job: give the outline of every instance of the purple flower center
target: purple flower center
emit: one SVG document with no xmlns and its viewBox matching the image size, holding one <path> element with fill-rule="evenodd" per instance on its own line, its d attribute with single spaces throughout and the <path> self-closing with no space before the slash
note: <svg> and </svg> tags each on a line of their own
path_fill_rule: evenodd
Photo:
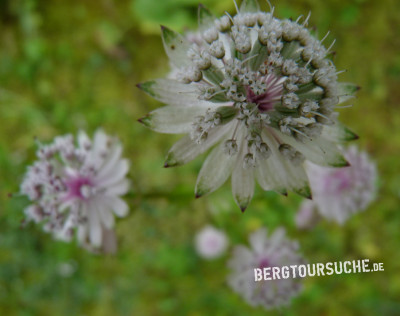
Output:
<svg viewBox="0 0 400 316">
<path fill-rule="evenodd" d="M 218 249 L 219 245 L 220 244 L 218 239 L 216 238 L 210 238 L 206 241 L 206 245 L 209 250 L 213 250 L 213 251 L 217 249 Z"/>
<path fill-rule="evenodd" d="M 265 268 L 270 267 L 270 261 L 266 258 L 262 258 L 259 263 L 258 268 L 262 269 Z"/>
<path fill-rule="evenodd" d="M 81 176 L 77 176 L 69 179 L 66 182 L 67 190 L 68 190 L 67 194 L 66 199 L 79 199 L 84 200 L 88 199 L 91 194 L 92 188 L 92 182 L 89 178 Z"/>
<path fill-rule="evenodd" d="M 246 92 L 247 102 L 256 104 L 260 112 L 265 112 L 273 110 L 275 103 L 281 99 L 283 88 L 282 83 L 279 78 L 273 75 L 267 75 L 265 78 L 266 92 L 257 95 L 249 86 L 246 86 Z"/>
<path fill-rule="evenodd" d="M 352 182 L 351 175 L 348 169 L 348 167 L 344 168 L 341 168 L 337 170 L 336 170 L 327 177 L 324 184 L 325 188 L 325 191 L 331 193 L 340 193 L 347 190 L 352 186 Z"/>
</svg>

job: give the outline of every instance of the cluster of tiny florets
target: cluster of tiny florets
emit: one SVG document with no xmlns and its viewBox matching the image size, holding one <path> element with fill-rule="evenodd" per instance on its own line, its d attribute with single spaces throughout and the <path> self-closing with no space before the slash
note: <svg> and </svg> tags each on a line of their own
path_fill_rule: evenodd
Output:
<svg viewBox="0 0 400 316">
<path fill-rule="evenodd" d="M 261 131 L 266 128 L 271 134 L 275 129 L 302 142 L 321 135 L 322 125 L 334 123 L 332 116 L 333 109 L 338 102 L 337 73 L 333 64 L 327 57 L 329 50 L 324 47 L 321 42 L 312 36 L 306 26 L 308 18 L 301 24 L 297 21 L 279 20 L 270 13 L 258 12 L 240 12 L 233 18 L 227 15 L 215 21 L 200 33 L 203 41 L 197 40 L 187 52 L 187 56 L 191 62 L 180 70 L 178 77 L 184 83 L 198 85 L 199 99 L 229 105 L 237 111 L 230 119 L 236 119 L 245 124 L 247 132 L 246 141 L 256 132 L 260 137 L 250 143 L 266 153 Z M 225 123 L 210 108 L 206 115 L 196 120 L 193 124 L 192 138 L 197 142 L 205 140 L 210 130 Z M 237 138 L 235 134 L 226 144 L 226 153 L 230 155 L 235 154 Z M 300 159 L 297 154 L 283 150 L 286 156 L 296 162 Z M 248 145 L 248 158 L 255 157 L 253 149 Z M 269 154 L 258 155 L 260 159 L 268 158 Z"/>
<path fill-rule="evenodd" d="M 279 267 L 287 265 L 297 265 L 304 264 L 305 260 L 299 252 L 299 246 L 297 242 L 289 239 L 285 236 L 285 230 L 280 228 L 268 237 L 266 229 L 262 228 L 252 233 L 249 238 L 250 247 L 242 245 L 238 245 L 234 247 L 232 256 L 228 262 L 231 272 L 227 280 L 230 287 L 248 302 L 251 306 L 260 306 L 268 310 L 281 306 L 287 305 L 293 297 L 301 291 L 302 285 L 301 281 L 297 278 L 278 279 L 256 282 L 254 279 L 254 272 L 257 268 L 263 270 L 264 268 Z"/>
<path fill-rule="evenodd" d="M 42 229 L 51 233 L 58 239 L 70 242 L 76 230 L 78 234 L 78 241 L 85 246 L 91 245 L 97 248 L 101 246 L 108 231 L 112 230 L 114 223 L 113 211 L 117 216 L 125 216 L 128 211 L 127 204 L 118 197 L 128 191 L 129 183 L 125 178 L 128 168 L 128 162 L 120 157 L 122 151 L 122 147 L 117 139 L 108 136 L 100 130 L 96 132 L 93 142 L 84 132 L 79 133 L 77 146 L 72 135 L 60 136 L 55 138 L 54 142 L 48 145 L 40 144 L 37 153 L 38 160 L 29 168 L 21 185 L 21 193 L 27 196 L 32 204 L 25 209 L 26 220 L 44 224 Z"/>
</svg>

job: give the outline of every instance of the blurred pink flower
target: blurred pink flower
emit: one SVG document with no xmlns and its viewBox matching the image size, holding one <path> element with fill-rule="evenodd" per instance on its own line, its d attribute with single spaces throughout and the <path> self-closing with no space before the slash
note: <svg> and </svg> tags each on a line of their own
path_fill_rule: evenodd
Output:
<svg viewBox="0 0 400 316">
<path fill-rule="evenodd" d="M 127 160 L 121 158 L 122 147 L 117 139 L 109 137 L 103 131 L 99 130 L 95 133 L 93 142 L 84 132 L 80 132 L 77 138 L 78 145 L 76 147 L 72 135 L 56 137 L 53 143 L 48 145 L 40 145 L 37 153 L 38 159 L 33 165 L 29 167 L 21 186 L 21 192 L 29 197 L 33 203 L 25 209 L 27 220 L 32 220 L 37 223 L 43 223 L 43 230 L 52 233 L 55 238 L 70 242 L 76 230 L 78 237 L 78 242 L 83 246 L 93 250 L 101 247 L 108 252 L 115 252 L 116 247 L 113 243 L 114 214 L 120 217 L 126 216 L 128 212 L 128 205 L 119 197 L 129 190 L 129 182 L 125 177 L 128 171 L 129 165 Z"/>
<path fill-rule="evenodd" d="M 301 282 L 299 278 L 284 278 L 280 279 L 264 280 L 256 282 L 254 278 L 254 269 L 259 268 L 276 267 L 305 264 L 305 260 L 298 252 L 299 247 L 297 242 L 291 241 L 285 237 L 285 230 L 282 228 L 277 229 L 269 238 L 267 235 L 267 230 L 263 228 L 251 234 L 249 238 L 250 248 L 240 245 L 234 248 L 233 255 L 228 264 L 232 271 L 228 278 L 228 283 L 232 289 L 245 299 L 251 306 L 263 306 L 266 310 L 289 304 L 291 298 L 298 294 L 301 289 Z"/>
<path fill-rule="evenodd" d="M 375 197 L 376 193 L 376 181 L 377 177 L 376 166 L 370 160 L 365 152 L 359 152 L 355 146 L 351 146 L 343 151 L 344 155 L 350 166 L 342 168 L 336 168 L 322 167 L 309 162 L 307 164 L 306 169 L 309 179 L 313 196 L 313 201 L 304 201 L 301 207 L 296 220 L 300 226 L 304 226 L 305 222 L 312 219 L 311 213 L 313 208 L 317 209 L 320 215 L 330 220 L 336 221 L 337 223 L 342 224 L 353 214 L 365 210 Z"/>
<path fill-rule="evenodd" d="M 198 255 L 206 259 L 214 259 L 219 257 L 226 251 L 228 244 L 228 240 L 224 232 L 213 227 L 208 225 L 198 232 L 195 238 L 195 247 Z"/>
</svg>

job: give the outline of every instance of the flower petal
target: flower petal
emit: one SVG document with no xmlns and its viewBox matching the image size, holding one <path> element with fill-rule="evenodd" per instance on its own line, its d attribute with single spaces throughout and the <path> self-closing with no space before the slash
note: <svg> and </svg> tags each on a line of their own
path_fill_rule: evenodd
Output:
<svg viewBox="0 0 400 316">
<path fill-rule="evenodd" d="M 243 157 L 237 160 L 236 165 L 233 171 L 231 180 L 232 186 L 232 190 L 234 198 L 236 203 L 240 208 L 243 213 L 245 211 L 253 196 L 254 192 L 254 169 L 250 167 L 251 168 L 244 168 L 243 163 Z"/>
<path fill-rule="evenodd" d="M 287 194 L 286 187 L 286 178 L 287 176 L 284 165 L 281 162 L 283 158 L 279 159 L 280 155 L 275 140 L 269 138 L 269 137 L 265 132 L 263 135 L 263 140 L 267 143 L 271 150 L 272 154 L 269 158 L 260 160 L 257 169 L 256 174 L 258 182 L 263 189 L 264 190 L 273 190 L 283 194 Z"/>
<path fill-rule="evenodd" d="M 256 70 L 264 63 L 269 55 L 269 53 L 268 49 L 257 40 L 256 40 L 249 55 L 249 59 L 251 57 L 248 62 L 249 64 L 251 69 L 255 71 Z"/>
<path fill-rule="evenodd" d="M 123 179 L 123 180 L 108 187 L 106 189 L 104 193 L 104 195 L 109 196 L 117 196 L 125 194 L 129 189 L 130 185 L 130 181 L 126 179 Z"/>
<path fill-rule="evenodd" d="M 104 132 L 102 129 L 98 129 L 95 133 L 94 135 L 93 148 L 92 152 L 94 157 L 98 157 L 101 153 L 107 146 L 108 137 Z"/>
<path fill-rule="evenodd" d="M 168 153 L 165 163 L 164 167 L 173 167 L 177 166 L 182 165 L 192 160 L 199 155 L 207 150 L 219 141 L 232 129 L 232 125 L 228 123 L 226 125 L 212 129 L 209 133 L 207 139 L 200 144 L 193 141 L 189 135 L 184 137 L 174 144 Z"/>
<path fill-rule="evenodd" d="M 342 142 L 354 140 L 359 138 L 358 135 L 357 135 L 340 122 L 335 122 L 335 124 L 331 125 L 325 125 L 322 131 L 322 136 L 327 139 L 334 142 L 338 142 L 336 141 Z"/>
<path fill-rule="evenodd" d="M 121 159 L 115 165 L 113 169 L 112 168 L 112 173 L 110 172 L 106 174 L 102 174 L 101 176 L 97 176 L 95 179 L 96 185 L 100 188 L 106 188 L 111 185 L 120 181 L 124 178 L 129 169 L 129 161 L 126 159 Z"/>
<path fill-rule="evenodd" d="M 249 243 L 251 247 L 257 254 L 261 254 L 265 251 L 266 245 L 265 243 L 267 234 L 267 229 L 265 228 L 261 228 L 256 231 L 250 234 L 249 239 Z"/>
<path fill-rule="evenodd" d="M 81 129 L 78 133 L 78 136 L 77 136 L 79 148 L 83 150 L 87 150 L 88 146 L 92 145 L 91 144 L 91 141 L 87 134 L 83 131 Z"/>
<path fill-rule="evenodd" d="M 252 265 L 254 261 L 253 254 L 251 250 L 245 246 L 241 245 L 237 245 L 239 246 L 235 246 L 233 250 L 234 256 L 228 260 L 227 265 L 228 267 L 233 268 L 237 267 L 238 266 L 243 266 L 248 267 Z"/>
<path fill-rule="evenodd" d="M 284 164 L 286 168 L 287 176 L 287 189 L 291 190 L 297 194 L 309 199 L 313 198 L 312 197 L 311 190 L 309 185 L 308 178 L 302 165 L 295 165 L 289 161 L 285 161 Z"/>
<path fill-rule="evenodd" d="M 121 144 L 117 144 L 110 150 L 110 154 L 99 171 L 97 175 L 98 178 L 108 178 L 112 172 L 113 174 L 116 167 L 117 163 L 119 160 L 121 156 L 122 151 L 122 147 Z"/>
<path fill-rule="evenodd" d="M 171 61 L 176 67 L 180 68 L 180 67 L 189 65 L 190 61 L 187 55 L 187 53 L 191 47 L 190 42 L 186 40 L 183 36 L 176 32 L 171 30 L 164 26 L 161 27 L 162 35 L 162 39 L 166 53 Z"/>
<path fill-rule="evenodd" d="M 88 230 L 87 225 L 79 225 L 77 234 L 77 238 L 80 245 L 83 245 L 87 243 L 87 236 Z"/>
<path fill-rule="evenodd" d="M 173 106 L 169 105 L 164 107 L 159 108 L 151 112 L 146 116 L 138 121 L 142 123 L 147 127 L 157 132 L 173 134 L 188 133 L 193 129 L 193 123 L 194 119 L 198 116 L 204 115 L 208 108 L 208 107 L 197 106 L 189 107 L 181 107 Z"/>
<path fill-rule="evenodd" d="M 278 248 L 284 244 L 285 236 L 286 232 L 284 228 L 280 227 L 276 229 L 275 230 L 271 235 L 269 241 L 269 245 L 270 245 L 267 252 L 265 252 L 265 255 L 269 255 L 272 256 L 280 250 Z"/>
<path fill-rule="evenodd" d="M 114 227 L 115 221 L 113 214 L 112 215 L 111 210 L 104 201 L 107 198 L 102 198 L 100 199 L 92 201 L 94 202 L 98 212 L 100 220 L 104 224 L 102 225 L 108 229 L 110 229 Z"/>
<path fill-rule="evenodd" d="M 209 28 L 214 26 L 214 22 L 216 19 L 216 17 L 202 4 L 201 3 L 198 7 L 198 17 L 199 29 L 200 31 L 204 31 L 208 29 Z"/>
<path fill-rule="evenodd" d="M 264 140 L 270 148 L 272 153 L 270 157 L 265 160 L 260 160 L 260 168 L 257 170 L 259 175 L 258 180 L 263 189 L 270 190 L 272 186 L 275 191 L 284 192 L 285 188 L 305 197 L 310 198 L 311 196 L 311 192 L 308 183 L 308 179 L 302 164 L 298 165 L 294 165 L 291 161 L 287 160 L 278 150 L 278 144 L 275 138 L 266 131 L 264 131 L 262 135 Z M 265 168 L 265 170 L 261 169 Z"/>
<path fill-rule="evenodd" d="M 102 227 L 100 221 L 100 217 L 98 209 L 96 204 L 91 201 L 87 206 L 88 221 L 89 235 L 89 239 L 91 244 L 95 247 L 99 247 L 101 246 L 102 238 Z"/>
<path fill-rule="evenodd" d="M 108 202 L 110 207 L 118 217 L 124 217 L 128 214 L 129 210 L 129 208 L 126 202 L 120 198 L 118 197 L 109 197 L 107 200 L 107 204 Z"/>
<path fill-rule="evenodd" d="M 340 167 L 347 166 L 348 163 L 338 148 L 336 144 L 323 137 L 314 138 L 311 140 L 304 140 L 303 142 L 297 141 L 293 138 L 286 135 L 278 131 L 276 133 L 283 142 L 288 144 L 300 152 L 309 160 L 319 165 L 324 166 Z"/>
<path fill-rule="evenodd" d="M 184 84 L 180 82 L 173 79 L 157 79 L 139 84 L 138 87 L 149 95 L 153 97 L 159 101 L 166 104 L 180 106 L 195 106 L 200 105 L 209 106 L 213 107 L 213 103 L 207 101 L 203 101 L 198 99 L 199 92 L 199 88 L 197 84 Z"/>
<path fill-rule="evenodd" d="M 240 13 L 253 12 L 258 12 L 260 9 L 259 5 L 257 0 L 243 0 L 241 3 L 240 9 Z"/>
<path fill-rule="evenodd" d="M 338 83 L 338 86 L 339 104 L 345 102 L 354 97 L 354 95 L 360 88 L 360 87 L 352 83 Z"/>
<path fill-rule="evenodd" d="M 208 156 L 203 165 L 200 171 L 197 181 L 195 189 L 195 194 L 197 198 L 214 191 L 218 188 L 227 180 L 230 175 L 235 162 L 237 158 L 236 156 L 231 156 L 224 153 L 225 144 L 221 143 L 215 148 L 211 152 Z"/>
</svg>

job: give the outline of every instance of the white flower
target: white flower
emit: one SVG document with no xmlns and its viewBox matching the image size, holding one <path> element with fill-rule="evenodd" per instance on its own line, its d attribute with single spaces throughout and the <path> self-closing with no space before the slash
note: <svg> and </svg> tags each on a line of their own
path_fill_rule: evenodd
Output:
<svg viewBox="0 0 400 316">
<path fill-rule="evenodd" d="M 195 238 L 195 247 L 198 254 L 202 257 L 206 259 L 214 259 L 219 257 L 225 252 L 228 245 L 228 240 L 224 232 L 213 227 L 208 225 L 198 232 Z"/>
<path fill-rule="evenodd" d="M 149 113 L 139 121 L 153 130 L 164 133 L 188 134 L 174 145 L 167 155 L 165 167 L 179 166 L 192 160 L 199 155 L 214 147 L 204 163 L 198 177 L 195 192 L 197 198 L 217 189 L 231 176 L 234 199 L 241 209 L 245 210 L 253 196 L 255 178 L 264 190 L 275 190 L 283 194 L 290 190 L 310 198 L 310 191 L 303 165 L 305 159 L 324 166 L 343 166 L 347 164 L 337 147 L 337 142 L 355 139 L 355 135 L 337 121 L 334 109 L 338 104 L 348 100 L 357 89 L 356 85 L 337 82 L 337 72 L 333 63 L 328 57 L 331 51 L 323 46 L 322 42 L 313 37 L 305 26 L 309 18 L 303 22 L 277 19 L 270 13 L 261 12 L 255 0 L 244 1 L 234 18 L 227 15 L 217 19 L 201 5 L 199 9 L 199 21 L 203 42 L 190 40 L 162 26 L 162 38 L 166 52 L 173 66 L 173 79 L 157 79 L 137 85 L 147 93 L 167 105 Z"/>
<path fill-rule="evenodd" d="M 310 182 L 313 198 L 313 202 L 308 202 L 308 208 L 313 206 L 318 209 L 320 215 L 327 219 L 335 221 L 341 225 L 353 214 L 365 210 L 375 197 L 376 193 L 376 187 L 375 185 L 377 177 L 376 166 L 370 160 L 365 152 L 359 152 L 354 145 L 344 150 L 344 156 L 350 164 L 350 167 L 338 168 L 331 168 L 323 167 L 310 163 L 307 164 L 306 169 Z"/>
<path fill-rule="evenodd" d="M 25 210 L 27 219 L 43 224 L 43 229 L 53 234 L 55 238 L 67 241 L 71 240 L 76 229 L 79 243 L 88 248 L 95 249 L 105 245 L 107 251 L 113 252 L 115 248 L 107 236 L 113 236 L 114 217 L 113 213 L 119 217 L 125 217 L 128 212 L 128 205 L 119 197 L 128 191 L 129 183 L 125 177 L 128 171 L 129 165 L 127 159 L 121 159 L 122 147 L 118 140 L 108 136 L 101 130 L 97 130 L 92 142 L 84 132 L 79 133 L 76 147 L 72 134 L 55 138 L 54 142 L 48 145 L 40 145 L 37 154 L 38 159 L 33 165 L 29 167 L 21 186 L 21 192 L 27 195 L 33 203 Z"/>
<path fill-rule="evenodd" d="M 232 269 L 232 273 L 228 277 L 228 283 L 232 289 L 240 295 L 252 306 L 261 306 L 267 309 L 275 308 L 289 303 L 292 297 L 296 296 L 301 289 L 301 282 L 299 278 L 279 278 L 268 280 L 264 280 L 256 282 L 254 278 L 254 268 L 261 268 L 276 267 L 305 264 L 305 262 L 302 256 L 298 254 L 298 243 L 288 240 L 285 236 L 285 230 L 281 228 L 277 229 L 268 239 L 267 234 L 267 230 L 262 228 L 251 234 L 249 238 L 250 248 L 243 246 L 235 246 L 232 258 L 231 258 L 227 265 Z"/>
</svg>

